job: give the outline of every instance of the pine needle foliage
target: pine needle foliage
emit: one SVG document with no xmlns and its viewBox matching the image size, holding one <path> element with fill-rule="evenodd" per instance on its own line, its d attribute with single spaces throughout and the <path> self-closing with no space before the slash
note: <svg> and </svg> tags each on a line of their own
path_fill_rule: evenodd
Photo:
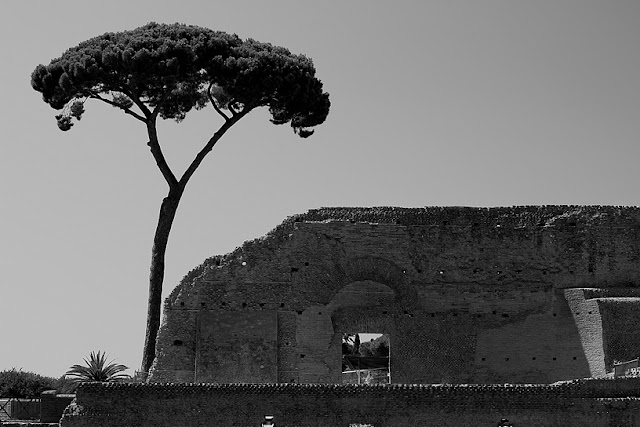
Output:
<svg viewBox="0 0 640 427">
<path fill-rule="evenodd" d="M 295 133 L 304 138 L 314 133 L 311 128 L 324 122 L 330 108 L 329 95 L 323 91 L 321 82 L 316 78 L 313 62 L 305 56 L 293 54 L 285 48 L 250 39 L 244 40 L 235 35 L 200 27 L 181 24 L 160 24 L 152 22 L 135 30 L 104 34 L 81 43 L 47 65 L 38 65 L 31 76 L 32 87 L 43 94 L 43 100 L 55 109 L 63 111 L 56 116 L 60 130 L 69 130 L 73 125 L 73 119 L 79 120 L 84 112 L 84 103 L 88 98 L 105 102 L 143 121 L 147 121 L 158 113 L 163 118 L 181 122 L 190 110 L 203 108 L 208 104 L 232 116 L 260 107 L 268 107 L 273 124 L 290 123 Z"/>
</svg>

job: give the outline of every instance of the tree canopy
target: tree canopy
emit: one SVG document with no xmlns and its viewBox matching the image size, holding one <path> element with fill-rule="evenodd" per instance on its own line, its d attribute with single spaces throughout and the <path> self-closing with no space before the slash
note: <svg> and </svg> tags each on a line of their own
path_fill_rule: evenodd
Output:
<svg viewBox="0 0 640 427">
<path fill-rule="evenodd" d="M 64 111 L 56 117 L 61 130 L 67 130 L 73 125 L 73 119 L 80 119 L 84 110 L 82 102 L 88 98 L 98 99 L 121 109 L 142 121 L 159 114 L 163 118 L 181 121 L 190 110 L 204 107 L 210 100 L 220 114 L 233 115 L 262 106 L 268 107 L 274 124 L 290 123 L 296 133 L 305 138 L 313 132 L 309 128 L 322 123 L 326 119 L 330 106 L 328 94 L 322 91 L 322 83 L 315 76 L 315 69 L 311 60 L 303 55 L 295 55 L 285 48 L 249 39 L 243 42 L 238 36 L 199 27 L 180 24 L 171 25 L 151 23 L 133 30 L 115 33 L 107 33 L 81 43 L 47 65 L 38 65 L 31 76 L 32 87 L 43 94 L 43 100 L 55 109 Z"/>
</svg>

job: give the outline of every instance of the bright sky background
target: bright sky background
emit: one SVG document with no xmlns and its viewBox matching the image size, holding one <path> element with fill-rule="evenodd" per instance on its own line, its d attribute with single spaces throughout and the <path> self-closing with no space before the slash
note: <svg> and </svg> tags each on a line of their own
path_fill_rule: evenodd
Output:
<svg viewBox="0 0 640 427">
<path fill-rule="evenodd" d="M 70 1 L 1 0 L 0 5 L 0 123 L 2 131 L 0 151 L 0 369 L 20 368 L 56 377 L 96 349 L 135 369 L 140 367 L 145 324 L 150 250 L 159 207 L 167 188 L 147 148 L 143 124 L 109 107 L 88 102 L 83 120 L 66 133 L 58 131 L 52 110 L 30 86 L 30 72 L 86 39 L 106 32 L 133 29 L 150 21 L 193 24 L 277 44 L 311 57 L 332 101 L 330 116 L 311 138 L 301 141 L 288 126 L 272 126 L 265 111 L 254 111 L 223 138 L 192 179 L 183 198 L 169 243 L 165 289 L 166 296 L 186 273 L 211 255 L 227 253 L 247 240 L 262 236 L 289 215 L 324 206 L 395 206 L 416 207 L 436 205 L 497 206 L 552 204 L 639 205 L 640 159 L 640 2 L 636 0 L 430 0 L 152 1 L 148 0 Z M 215 112 L 211 108 L 188 117 L 182 124 L 162 126 L 160 137 L 169 161 L 180 173 L 220 123 Z"/>
</svg>

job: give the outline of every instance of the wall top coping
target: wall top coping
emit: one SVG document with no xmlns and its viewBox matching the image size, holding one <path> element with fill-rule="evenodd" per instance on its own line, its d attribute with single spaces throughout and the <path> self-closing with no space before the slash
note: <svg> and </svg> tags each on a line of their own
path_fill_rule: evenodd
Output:
<svg viewBox="0 0 640 427">
<path fill-rule="evenodd" d="M 108 392 L 123 392 L 127 394 L 227 394 L 331 394 L 336 396 L 357 394 L 408 393 L 417 397 L 421 395 L 434 397 L 456 395 L 491 394 L 528 396 L 543 395 L 567 398 L 577 398 L 581 397 L 604 398 L 640 397 L 640 378 L 619 378 L 615 379 L 585 379 L 568 381 L 551 384 L 391 384 L 387 385 L 325 384 L 296 384 L 292 383 L 272 384 L 229 384 L 193 383 L 82 383 L 77 390 L 78 395 Z"/>
<path fill-rule="evenodd" d="M 569 205 L 544 205 L 538 206 L 490 207 L 465 207 L 461 206 L 408 208 L 402 207 L 324 207 L 288 218 L 296 222 L 345 221 L 372 223 L 385 223 L 409 226 L 414 225 L 457 225 L 462 226 L 485 225 L 496 225 L 521 227 L 534 226 L 551 226 L 562 222 L 576 223 L 600 223 L 621 222 L 628 226 L 629 220 L 636 225 L 640 222 L 640 207 L 625 206 Z"/>
</svg>

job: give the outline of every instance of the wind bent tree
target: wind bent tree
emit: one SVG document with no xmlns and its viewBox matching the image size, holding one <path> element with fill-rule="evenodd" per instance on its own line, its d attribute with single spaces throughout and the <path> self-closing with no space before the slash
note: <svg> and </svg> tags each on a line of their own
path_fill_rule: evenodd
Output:
<svg viewBox="0 0 640 427">
<path fill-rule="evenodd" d="M 168 193 L 162 202 L 152 248 L 149 283 L 148 313 L 142 364 L 142 370 L 148 373 L 154 359 L 156 338 L 160 323 L 161 297 L 165 266 L 165 252 L 173 220 L 188 181 L 217 142 L 231 127 L 255 108 L 268 107 L 273 124 L 290 124 L 296 134 L 305 139 L 314 132 L 311 128 L 324 122 L 330 109 L 329 95 L 323 91 L 321 81 L 315 77 L 313 62 L 305 56 L 293 54 L 287 49 L 196 26 L 151 23 L 134 30 L 101 35 L 81 43 L 47 65 L 37 65 L 31 76 L 32 87 L 43 95 L 43 100 L 61 113 L 56 116 L 58 127 L 66 132 L 83 116 L 85 101 L 92 99 L 111 105 L 144 124 L 148 134 L 147 144 L 168 187 Z M 191 110 L 209 106 L 220 116 L 222 122 L 180 177 L 176 176 L 167 162 L 159 143 L 157 128 L 158 117 L 181 122 Z"/>
</svg>

